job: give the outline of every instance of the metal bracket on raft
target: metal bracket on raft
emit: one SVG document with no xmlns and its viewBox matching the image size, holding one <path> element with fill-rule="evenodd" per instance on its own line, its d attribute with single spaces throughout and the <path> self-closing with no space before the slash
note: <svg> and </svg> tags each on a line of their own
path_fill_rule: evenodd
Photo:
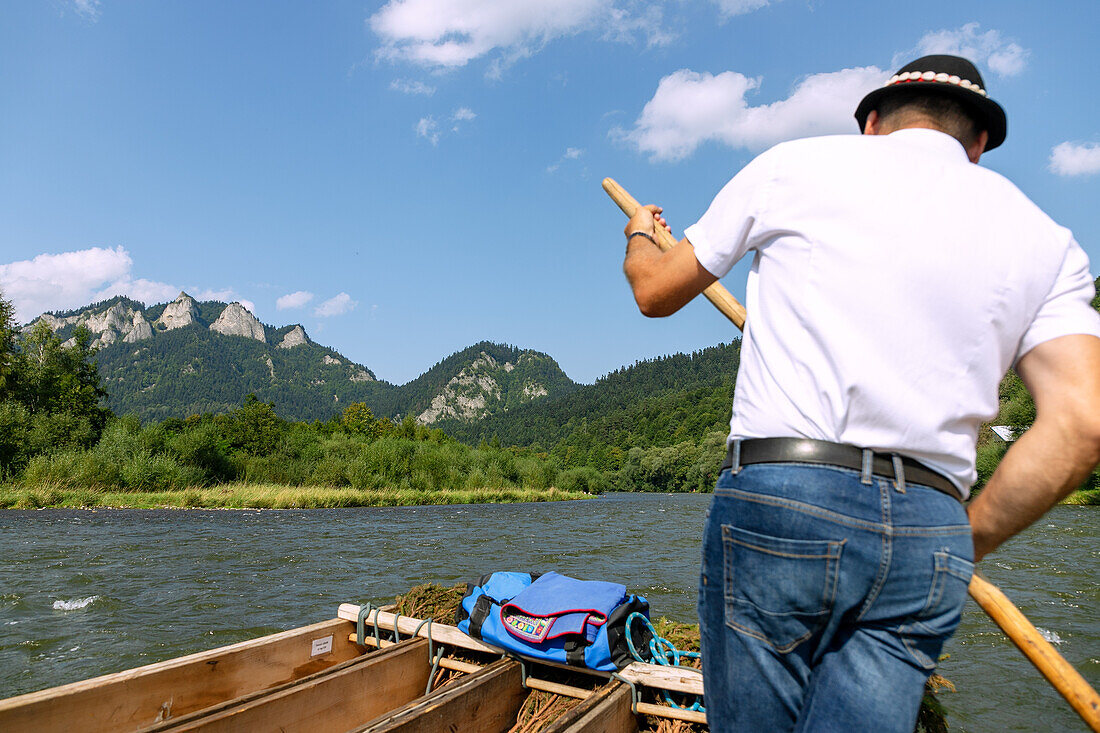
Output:
<svg viewBox="0 0 1100 733">
<path fill-rule="evenodd" d="M 378 614 L 381 609 L 372 605 L 370 601 L 360 606 L 357 619 L 356 626 L 357 643 L 361 646 L 365 646 L 365 620 L 373 610 L 375 619 L 371 622 L 374 628 L 373 634 L 375 639 L 377 648 L 381 648 L 380 628 L 378 622 Z"/>
<path fill-rule="evenodd" d="M 638 715 L 639 693 L 635 684 L 635 683 L 625 678 L 617 672 L 612 672 L 611 677 L 620 681 L 628 685 L 631 691 L 631 709 L 632 713 Z"/>
<path fill-rule="evenodd" d="M 431 668 L 425 690 L 425 695 L 430 693 L 445 650 L 442 645 L 436 651 L 432 634 L 433 617 L 421 621 L 412 634 L 412 638 L 419 636 L 422 628 L 427 624 L 428 660 Z M 381 609 L 368 602 L 360 606 L 357 616 L 356 627 L 356 640 L 358 645 L 364 646 L 366 637 L 366 623 L 373 611 L 374 615 L 373 621 L 369 621 L 373 626 L 373 632 L 376 648 L 382 648 L 378 615 Z M 399 623 L 401 614 L 396 613 L 393 624 L 393 640 L 395 644 L 400 643 Z"/>
</svg>

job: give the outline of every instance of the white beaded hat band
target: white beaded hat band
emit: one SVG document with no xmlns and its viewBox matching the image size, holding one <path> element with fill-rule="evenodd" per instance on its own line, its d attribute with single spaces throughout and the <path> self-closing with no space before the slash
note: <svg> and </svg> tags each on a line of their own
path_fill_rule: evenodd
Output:
<svg viewBox="0 0 1100 733">
<path fill-rule="evenodd" d="M 886 99 L 918 92 L 931 92 L 952 97 L 964 105 L 975 117 L 981 128 L 988 131 L 990 137 L 985 150 L 991 150 L 1003 143 L 1007 130 L 1005 114 L 1001 106 L 988 97 L 981 75 L 973 64 L 964 58 L 948 55 L 932 55 L 920 58 L 906 65 L 887 81 L 884 86 L 869 93 L 860 103 L 855 113 L 855 117 L 862 131 L 871 110 L 875 109 Z"/>
</svg>

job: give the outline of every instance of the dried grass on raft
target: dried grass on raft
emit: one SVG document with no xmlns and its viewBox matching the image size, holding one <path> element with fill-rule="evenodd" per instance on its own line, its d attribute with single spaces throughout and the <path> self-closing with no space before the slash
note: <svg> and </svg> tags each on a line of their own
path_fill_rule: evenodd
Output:
<svg viewBox="0 0 1100 733">
<path fill-rule="evenodd" d="M 456 612 L 466 591 L 466 583 L 461 583 L 449 588 L 429 583 L 416 586 L 395 599 L 396 612 L 402 615 L 422 619 L 431 618 L 444 623 L 453 623 Z M 538 733 L 582 701 L 576 699 L 532 689 L 522 706 L 515 725 L 508 733 Z M 935 673 L 927 682 L 915 733 L 947 733 L 945 710 L 935 694 L 942 690 L 955 691 L 954 684 Z M 662 617 L 652 621 L 657 634 L 668 640 L 680 651 L 700 651 L 700 635 L 698 625 L 679 622 Z M 640 720 L 643 733 L 691 733 L 707 731 L 707 726 L 680 721 L 646 716 Z M 435 689 L 463 675 L 458 671 L 439 675 Z M 664 705 L 664 698 L 649 691 L 643 691 L 644 701 Z M 455 649 L 455 656 L 471 661 L 484 661 Z M 557 677 L 560 673 L 552 671 L 546 676 Z M 568 674 L 561 674 L 563 683 Z"/>
</svg>

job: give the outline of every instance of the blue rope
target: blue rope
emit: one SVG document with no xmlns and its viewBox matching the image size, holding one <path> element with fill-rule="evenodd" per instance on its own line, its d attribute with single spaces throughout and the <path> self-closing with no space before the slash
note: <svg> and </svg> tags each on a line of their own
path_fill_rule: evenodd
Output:
<svg viewBox="0 0 1100 733">
<path fill-rule="evenodd" d="M 692 660 L 701 658 L 700 652 L 680 651 L 668 640 L 658 635 L 650 620 L 642 613 L 634 612 L 627 618 L 625 636 L 629 650 L 634 659 L 642 662 L 667 666 L 691 666 L 686 664 L 682 664 L 682 660 Z M 633 626 L 636 620 L 641 620 L 644 629 L 648 629 L 650 636 L 648 652 L 649 656 L 645 657 L 639 652 L 633 641 Z M 701 700 L 697 695 L 695 701 L 689 706 L 681 706 L 673 700 L 670 691 L 662 690 L 663 697 L 670 706 L 677 709 L 706 712 Z"/>
</svg>

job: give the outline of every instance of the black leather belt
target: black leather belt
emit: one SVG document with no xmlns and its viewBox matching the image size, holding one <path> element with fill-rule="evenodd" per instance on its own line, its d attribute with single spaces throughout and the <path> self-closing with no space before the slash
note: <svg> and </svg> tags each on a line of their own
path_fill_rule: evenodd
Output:
<svg viewBox="0 0 1100 733">
<path fill-rule="evenodd" d="M 789 438 L 742 439 L 739 443 L 739 465 L 792 462 L 829 465 L 862 471 L 864 450 L 855 446 L 811 439 Z M 928 486 L 962 501 L 960 492 L 951 481 L 941 474 L 908 457 L 901 457 L 902 472 L 905 482 Z M 875 452 L 872 459 L 871 473 L 876 476 L 896 480 L 894 454 Z M 730 445 L 721 469 L 732 468 L 735 460 L 736 443 Z"/>
</svg>

